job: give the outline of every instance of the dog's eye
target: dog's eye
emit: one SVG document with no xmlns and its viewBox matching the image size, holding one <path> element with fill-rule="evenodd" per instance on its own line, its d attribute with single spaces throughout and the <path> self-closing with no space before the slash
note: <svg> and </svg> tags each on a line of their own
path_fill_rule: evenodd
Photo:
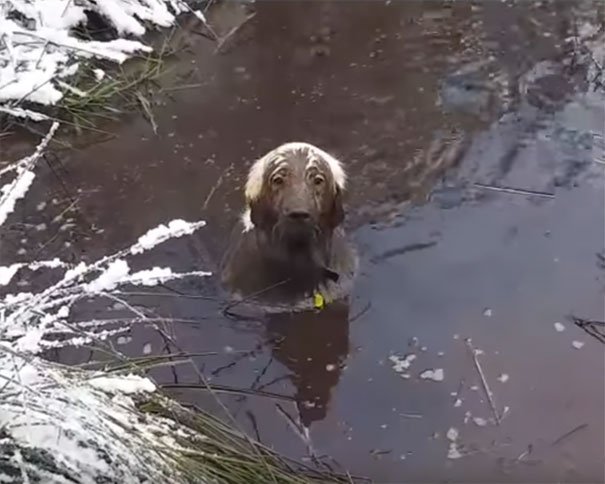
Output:
<svg viewBox="0 0 605 484">
<path fill-rule="evenodd" d="M 276 175 L 271 178 L 271 183 L 275 186 L 279 186 L 283 184 L 284 180 L 284 178 L 280 175 Z"/>
<path fill-rule="evenodd" d="M 318 186 L 323 184 L 325 180 L 323 176 L 319 175 L 317 175 L 313 177 L 313 181 L 314 185 Z"/>
</svg>

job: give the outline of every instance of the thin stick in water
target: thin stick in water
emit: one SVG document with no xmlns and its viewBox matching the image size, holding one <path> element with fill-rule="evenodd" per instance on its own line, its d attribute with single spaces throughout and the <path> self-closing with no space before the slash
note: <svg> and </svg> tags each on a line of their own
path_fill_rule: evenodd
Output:
<svg viewBox="0 0 605 484">
<path fill-rule="evenodd" d="M 471 356 L 473 359 L 474 365 L 478 373 L 485 393 L 497 425 L 500 425 L 501 419 L 499 414 L 496 408 L 494 400 L 493 395 L 487 382 L 485 375 L 477 357 L 476 352 L 470 340 L 471 339 L 467 339 L 466 344 L 469 349 Z"/>
<path fill-rule="evenodd" d="M 554 193 L 545 192 L 523 189 L 507 187 L 501 187 L 490 185 L 483 184 L 479 183 L 474 183 L 474 186 L 485 189 L 490 190 L 508 193 L 523 195 L 537 196 L 547 198 L 554 198 Z"/>
<path fill-rule="evenodd" d="M 588 423 L 584 423 L 575 427 L 569 431 L 565 433 L 552 442 L 551 446 L 555 446 L 566 440 L 578 432 L 588 427 Z"/>
</svg>

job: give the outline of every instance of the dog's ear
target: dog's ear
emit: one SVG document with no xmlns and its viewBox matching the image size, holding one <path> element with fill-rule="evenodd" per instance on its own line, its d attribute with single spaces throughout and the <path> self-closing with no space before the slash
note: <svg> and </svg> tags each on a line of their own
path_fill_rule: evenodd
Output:
<svg viewBox="0 0 605 484">
<path fill-rule="evenodd" d="M 275 210 L 265 196 L 261 196 L 253 201 L 249 201 L 250 213 L 250 218 L 255 227 L 262 229 L 269 229 L 276 223 L 277 217 Z"/>
<path fill-rule="evenodd" d="M 337 186 L 332 200 L 332 205 L 328 214 L 328 222 L 331 228 L 335 228 L 341 224 L 344 220 L 345 215 L 344 211 L 342 190 Z"/>
</svg>

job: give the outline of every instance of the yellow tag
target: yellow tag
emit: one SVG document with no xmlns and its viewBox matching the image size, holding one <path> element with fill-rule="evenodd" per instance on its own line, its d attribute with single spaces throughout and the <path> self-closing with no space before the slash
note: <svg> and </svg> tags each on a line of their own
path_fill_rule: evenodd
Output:
<svg viewBox="0 0 605 484">
<path fill-rule="evenodd" d="M 323 309 L 325 306 L 325 300 L 323 296 L 320 292 L 316 291 L 315 291 L 313 296 L 313 300 L 314 306 L 317 309 Z"/>
</svg>

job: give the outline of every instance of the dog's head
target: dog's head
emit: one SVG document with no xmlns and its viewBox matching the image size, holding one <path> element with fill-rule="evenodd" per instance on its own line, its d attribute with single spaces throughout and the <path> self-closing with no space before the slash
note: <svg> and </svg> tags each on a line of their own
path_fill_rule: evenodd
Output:
<svg viewBox="0 0 605 484">
<path fill-rule="evenodd" d="M 244 215 L 244 223 L 248 230 L 254 228 L 265 232 L 273 242 L 283 243 L 290 249 L 302 248 L 309 245 L 320 237 L 328 235 L 344 220 L 342 193 L 345 186 L 346 177 L 340 162 L 329 154 L 311 144 L 296 142 L 285 144 L 273 150 L 254 163 L 250 170 L 246 184 L 245 193 L 248 209 Z"/>
</svg>

